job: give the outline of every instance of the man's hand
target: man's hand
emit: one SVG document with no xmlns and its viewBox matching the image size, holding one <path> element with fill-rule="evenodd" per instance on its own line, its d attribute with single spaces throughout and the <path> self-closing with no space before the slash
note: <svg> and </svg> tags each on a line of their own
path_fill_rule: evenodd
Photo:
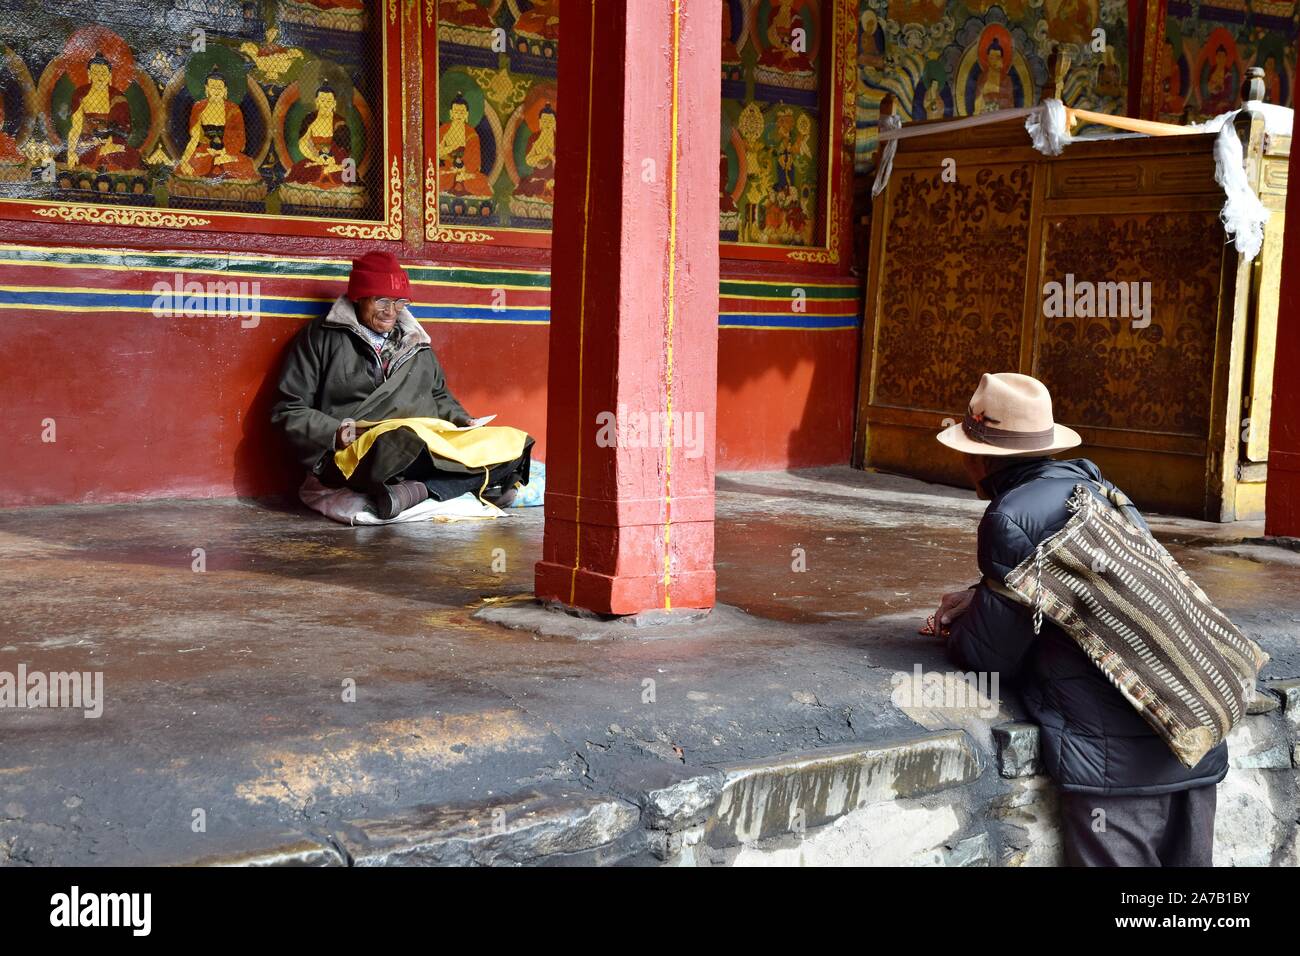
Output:
<svg viewBox="0 0 1300 956">
<path fill-rule="evenodd" d="M 450 420 L 452 424 L 458 427 L 463 427 L 472 424 L 474 418 L 467 413 L 460 412 L 452 414 Z"/>
<path fill-rule="evenodd" d="M 966 612 L 976 593 L 976 588 L 969 588 L 961 591 L 944 594 L 935 615 L 936 626 L 948 627 L 961 615 Z"/>
<path fill-rule="evenodd" d="M 342 450 L 356 440 L 359 435 L 368 430 L 370 426 L 360 426 L 354 420 L 344 420 L 337 430 L 334 443 L 336 450 Z"/>
</svg>

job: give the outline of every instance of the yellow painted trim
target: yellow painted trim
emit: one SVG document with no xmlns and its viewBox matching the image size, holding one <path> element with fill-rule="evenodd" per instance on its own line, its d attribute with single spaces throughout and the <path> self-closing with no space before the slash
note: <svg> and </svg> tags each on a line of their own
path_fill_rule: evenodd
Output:
<svg viewBox="0 0 1300 956">
<path fill-rule="evenodd" d="M 586 135 L 582 249 L 579 313 L 578 415 L 577 420 L 578 439 L 576 460 L 577 472 L 574 509 L 575 537 L 575 550 L 574 565 L 571 573 L 570 604 L 574 604 L 576 593 L 576 578 L 580 563 L 581 532 L 583 422 L 583 406 L 586 284 L 591 183 L 592 124 L 594 113 L 594 63 L 596 46 L 596 25 L 595 0 L 592 0 L 590 9 L 591 41 L 588 45 L 589 51 L 589 66 Z"/>
<path fill-rule="evenodd" d="M 753 309 L 739 310 L 733 309 L 731 310 L 719 310 L 719 316 L 745 316 L 755 314 L 762 314 L 775 316 L 782 316 L 789 313 L 783 311 L 763 312 Z M 857 310 L 850 312 L 827 312 L 801 313 L 810 317 L 827 318 L 856 318 L 858 314 Z"/>
<path fill-rule="evenodd" d="M 785 302 L 790 300 L 790 296 L 767 296 L 720 292 L 719 299 L 734 299 L 746 301 L 778 301 Z M 843 285 L 835 286 L 831 285 L 815 286 L 805 283 L 791 283 L 796 288 L 831 288 L 840 289 L 853 287 L 857 283 L 847 283 Z M 812 301 L 825 302 L 849 302 L 853 300 L 835 298 L 833 299 L 815 299 Z M 783 284 L 779 282 L 770 281 L 756 284 L 766 285 Z M 735 280 L 723 279 L 724 282 L 734 282 Z"/>
<path fill-rule="evenodd" d="M 664 609 L 671 609 L 671 555 L 670 544 L 672 489 L 672 440 L 671 429 L 673 406 L 673 340 L 675 321 L 675 298 L 678 180 L 679 150 L 679 118 L 680 0 L 673 0 L 671 15 L 672 27 L 671 54 L 670 167 L 668 256 L 666 363 L 665 376 L 666 395 L 665 460 L 665 519 L 663 535 L 664 553 Z"/>
<path fill-rule="evenodd" d="M 849 325 L 838 327 L 811 327 L 789 326 L 759 325 L 719 325 L 719 333 L 731 330 L 785 331 L 806 332 L 821 332 L 852 331 L 856 330 L 857 325 Z"/>
<path fill-rule="evenodd" d="M 231 259 L 272 262 L 328 263 L 349 264 L 351 257 L 338 258 L 327 256 L 302 257 L 252 253 L 216 253 L 184 249 L 162 250 L 145 250 L 76 246 L 53 246 L 0 243 L 0 250 L 23 250 L 47 253 L 91 254 L 110 256 L 133 256 L 166 257 L 191 256 L 211 258 L 217 258 L 223 255 Z M 415 264 L 404 268 L 448 268 L 484 272 L 548 274 L 549 270 L 524 267 L 512 268 L 500 268 L 473 265 L 425 266 Z M 14 260 L 18 264 L 45 266 L 69 266 L 72 264 L 34 263 L 27 260 Z M 135 268 L 115 266 L 110 268 Z"/>
<path fill-rule="evenodd" d="M 416 306 L 458 307 L 488 309 L 492 307 L 488 304 L 470 303 L 436 302 L 425 302 L 414 300 Z M 527 311 L 549 311 L 549 305 L 521 305 L 508 307 L 502 312 Z"/>
<path fill-rule="evenodd" d="M 263 312 L 241 313 L 211 310 L 173 310 L 182 312 L 177 318 L 220 317 L 237 318 L 260 317 L 289 319 L 296 318 L 310 319 L 318 317 L 319 313 L 297 313 Z M 0 310 L 13 311 L 55 311 L 69 314 L 69 306 L 61 304 L 2 303 Z M 154 317 L 151 309 L 129 306 L 101 306 L 103 307 L 84 308 L 80 311 L 96 313 L 135 313 L 143 316 Z"/>
<path fill-rule="evenodd" d="M 181 272 L 191 275 L 236 276 L 274 281 L 289 280 L 313 280 L 323 282 L 347 282 L 347 276 L 320 276 L 289 274 L 271 274 L 241 270 L 160 268 L 156 270 L 142 269 L 137 266 L 129 266 L 88 262 L 62 263 L 0 258 L 0 265 L 23 266 L 38 268 L 76 269 L 84 271 L 120 271 L 136 273 L 146 271 L 162 274 Z M 410 278 L 412 285 L 435 287 L 450 287 L 459 288 L 469 285 L 487 289 L 502 289 L 508 291 L 530 291 L 547 292 L 550 286 L 535 286 L 511 284 L 459 282 Z M 460 269 L 477 272 L 519 272 L 542 275 L 549 274 L 540 270 L 496 270 L 462 266 L 409 266 L 405 268 L 437 268 Z M 294 260 L 317 263 L 339 261 L 322 259 L 318 260 Z"/>
<path fill-rule="evenodd" d="M 548 327 L 550 323 L 527 320 L 495 319 L 436 318 L 435 318 L 433 319 L 416 319 L 420 324 L 512 324 L 537 327 Z"/>
<path fill-rule="evenodd" d="M 411 279 L 411 284 L 424 286 L 461 288 L 467 285 L 485 289 L 501 289 L 507 291 L 531 291 L 542 292 L 549 291 L 549 286 L 536 286 L 489 283 L 456 282 L 441 280 L 421 280 Z M 451 268 L 461 268 L 459 267 L 447 267 Z"/>
<path fill-rule="evenodd" d="M 153 294 L 151 290 L 139 289 L 116 289 L 100 287 L 68 286 L 53 287 L 46 285 L 29 286 L 7 285 L 0 285 L 0 291 L 23 292 L 80 293 L 107 295 L 133 294 L 144 295 Z M 331 300 L 325 297 L 291 296 L 282 296 L 274 295 L 260 297 L 272 301 L 324 303 Z"/>
</svg>

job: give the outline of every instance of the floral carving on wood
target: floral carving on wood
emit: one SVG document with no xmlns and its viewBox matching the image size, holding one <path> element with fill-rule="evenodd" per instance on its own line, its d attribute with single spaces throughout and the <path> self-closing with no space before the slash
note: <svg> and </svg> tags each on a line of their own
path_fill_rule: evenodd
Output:
<svg viewBox="0 0 1300 956">
<path fill-rule="evenodd" d="M 877 322 L 876 373 L 873 404 L 946 412 L 964 409 L 983 372 L 1014 370 L 1018 367 L 1033 175 L 1028 164 L 965 167 L 958 183 L 942 182 L 938 170 L 895 170 Z"/>
<path fill-rule="evenodd" d="M 1207 211 L 1061 217 L 1044 221 L 1044 283 L 1063 280 L 1072 273 L 1075 282 L 1150 282 L 1150 325 L 1135 327 L 1146 320 L 1132 315 L 1099 317 L 1045 316 L 1040 310 L 1036 372 L 1053 393 L 1055 418 L 1066 424 L 1202 436 L 1208 435 L 1223 233 L 1216 213 Z"/>
</svg>

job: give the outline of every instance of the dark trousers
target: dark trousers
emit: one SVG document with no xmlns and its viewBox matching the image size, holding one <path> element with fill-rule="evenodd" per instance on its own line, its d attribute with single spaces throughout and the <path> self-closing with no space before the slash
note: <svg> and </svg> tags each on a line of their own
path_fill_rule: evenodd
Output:
<svg viewBox="0 0 1300 956">
<path fill-rule="evenodd" d="M 386 483 L 399 479 L 422 480 L 435 500 L 449 500 L 467 492 L 489 495 L 512 487 L 515 481 L 528 483 L 533 439 L 528 438 L 522 455 L 510 461 L 463 472 L 438 467 L 430 455 L 425 443 L 413 430 L 402 427 L 378 435 L 350 477 L 345 478 L 334 463 L 332 455 L 327 458 L 319 480 L 328 487 L 347 487 L 363 493 L 372 493 Z"/>
<path fill-rule="evenodd" d="M 1218 786 L 1210 785 L 1187 790 L 1152 796 L 1099 796 L 1075 793 L 1061 793 L 1060 800 L 1066 862 L 1072 866 L 1140 866 L 1147 867 L 1212 866 L 1214 823 Z"/>
</svg>

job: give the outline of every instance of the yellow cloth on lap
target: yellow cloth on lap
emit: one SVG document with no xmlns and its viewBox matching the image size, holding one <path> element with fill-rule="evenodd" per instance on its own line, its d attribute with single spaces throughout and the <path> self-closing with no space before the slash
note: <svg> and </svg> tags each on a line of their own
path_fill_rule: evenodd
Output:
<svg viewBox="0 0 1300 956">
<path fill-rule="evenodd" d="M 334 460 L 343 477 L 350 477 L 375 440 L 384 433 L 400 427 L 410 428 L 423 440 L 432 455 L 457 462 L 472 468 L 488 467 L 515 459 L 523 453 L 527 437 L 525 431 L 505 426 L 482 426 L 468 430 L 454 430 L 456 426 L 437 418 L 387 419 L 368 429 L 344 449 L 335 452 Z"/>
</svg>

